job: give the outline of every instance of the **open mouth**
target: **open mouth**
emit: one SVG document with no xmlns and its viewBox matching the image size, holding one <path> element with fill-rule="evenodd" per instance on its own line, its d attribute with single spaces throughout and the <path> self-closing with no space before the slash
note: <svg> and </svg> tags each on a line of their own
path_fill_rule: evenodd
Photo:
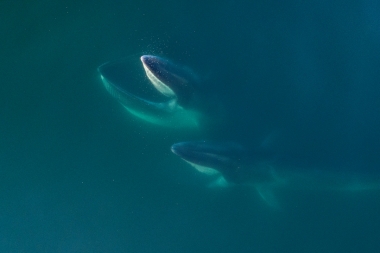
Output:
<svg viewBox="0 0 380 253">
<path fill-rule="evenodd" d="M 101 76 L 103 82 L 108 92 L 123 104 L 124 104 L 131 98 L 149 102 L 158 103 L 167 102 L 171 99 L 159 92 L 152 84 L 145 74 L 144 68 L 138 58 L 134 59 L 129 58 L 120 60 L 108 62 L 97 68 Z"/>
<path fill-rule="evenodd" d="M 194 93 L 191 90 L 193 82 L 188 83 L 188 72 L 167 60 L 159 57 L 146 55 L 139 58 L 131 58 L 108 62 L 97 68 L 99 72 L 103 83 L 107 91 L 131 113 L 139 118 L 152 123 L 165 126 L 176 127 L 198 127 L 199 113 L 191 108 L 187 107 L 190 99 Z"/>
</svg>

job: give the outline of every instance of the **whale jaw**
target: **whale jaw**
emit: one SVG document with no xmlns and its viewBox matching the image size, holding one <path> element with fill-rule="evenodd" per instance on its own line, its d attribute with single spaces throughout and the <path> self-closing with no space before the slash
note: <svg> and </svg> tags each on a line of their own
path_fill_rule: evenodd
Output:
<svg viewBox="0 0 380 253">
<path fill-rule="evenodd" d="M 147 122 L 165 127 L 178 128 L 197 129 L 202 116 L 198 111 L 192 108 L 185 107 L 193 95 L 190 80 L 191 75 L 181 68 L 165 59 L 155 56 L 145 55 L 140 57 L 142 64 L 138 64 L 138 59 L 130 60 L 122 60 L 109 62 L 102 65 L 98 68 L 102 81 L 106 89 L 117 101 L 121 103 L 126 110 L 136 117 Z"/>
</svg>

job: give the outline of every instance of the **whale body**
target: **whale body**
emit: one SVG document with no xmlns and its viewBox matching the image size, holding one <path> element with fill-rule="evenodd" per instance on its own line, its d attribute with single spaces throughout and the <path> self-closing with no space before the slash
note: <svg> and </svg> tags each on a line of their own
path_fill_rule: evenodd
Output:
<svg viewBox="0 0 380 253">
<path fill-rule="evenodd" d="M 190 164 L 200 172 L 210 176 L 210 186 L 218 186 L 222 187 L 238 185 L 248 186 L 254 188 L 265 202 L 272 206 L 278 207 L 278 202 L 275 196 L 274 192 L 282 188 L 302 190 L 334 191 L 351 192 L 374 190 L 378 190 L 380 186 L 380 181 L 378 176 L 368 175 L 358 170 L 355 171 L 343 168 L 337 169 L 329 167 L 298 166 L 296 160 L 293 164 L 283 160 L 271 150 L 263 148 L 259 148 L 248 151 L 239 144 L 231 142 L 193 141 L 174 143 L 171 148 L 172 152 Z"/>
</svg>

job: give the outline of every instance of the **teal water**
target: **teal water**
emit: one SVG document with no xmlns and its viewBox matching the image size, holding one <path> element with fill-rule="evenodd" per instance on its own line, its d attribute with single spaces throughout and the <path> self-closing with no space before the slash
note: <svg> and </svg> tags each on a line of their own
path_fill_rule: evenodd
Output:
<svg viewBox="0 0 380 253">
<path fill-rule="evenodd" d="M 379 191 L 345 192 L 285 190 L 277 194 L 282 208 L 274 209 L 264 203 L 255 192 L 244 188 L 210 189 L 201 184 L 197 172 L 169 151 L 174 142 L 207 138 L 235 140 L 250 146 L 261 142 L 269 132 L 283 126 L 283 143 L 279 150 L 293 149 L 302 160 L 346 166 L 350 165 L 378 179 L 380 146 L 379 86 L 380 80 L 380 5 L 375 1 L 199 1 L 0 1 L 0 32 L 1 85 L 0 90 L 0 252 L 380 252 Z M 122 57 L 138 57 L 143 54 L 160 55 L 190 66 L 207 81 L 208 88 L 224 105 L 225 121 L 206 131 L 184 131 L 157 127 L 143 122 L 129 115 L 105 90 L 96 69 L 104 62 Z"/>
</svg>

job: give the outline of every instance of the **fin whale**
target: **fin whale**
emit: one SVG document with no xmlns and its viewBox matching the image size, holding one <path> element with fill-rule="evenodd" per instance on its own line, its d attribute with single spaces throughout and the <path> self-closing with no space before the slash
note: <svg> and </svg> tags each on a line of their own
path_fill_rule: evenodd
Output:
<svg viewBox="0 0 380 253">
<path fill-rule="evenodd" d="M 181 66 L 161 57 L 149 55 L 143 55 L 139 59 L 113 61 L 105 63 L 97 68 L 101 79 L 107 91 L 124 106 L 127 111 L 141 119 L 148 122 L 168 127 L 181 127 L 198 128 L 201 116 L 200 112 L 191 105 L 196 92 L 196 88 L 198 80 L 196 76 L 190 69 Z"/>
<path fill-rule="evenodd" d="M 198 171 L 212 176 L 210 185 L 215 186 L 223 186 L 242 185 L 252 187 L 256 190 L 261 198 L 271 206 L 278 207 L 278 202 L 274 196 L 274 192 L 279 189 L 284 188 L 303 190 L 315 190 L 324 191 L 329 190 L 349 192 L 354 192 L 379 189 L 380 185 L 380 181 L 378 177 L 374 177 L 362 173 L 344 169 L 338 170 L 330 168 L 314 167 L 300 167 L 284 162 L 275 155 L 272 151 L 264 149 L 257 149 L 252 151 L 248 151 L 238 144 L 229 142 L 193 141 L 175 143 L 171 147 L 172 152 L 193 166 Z"/>
</svg>

